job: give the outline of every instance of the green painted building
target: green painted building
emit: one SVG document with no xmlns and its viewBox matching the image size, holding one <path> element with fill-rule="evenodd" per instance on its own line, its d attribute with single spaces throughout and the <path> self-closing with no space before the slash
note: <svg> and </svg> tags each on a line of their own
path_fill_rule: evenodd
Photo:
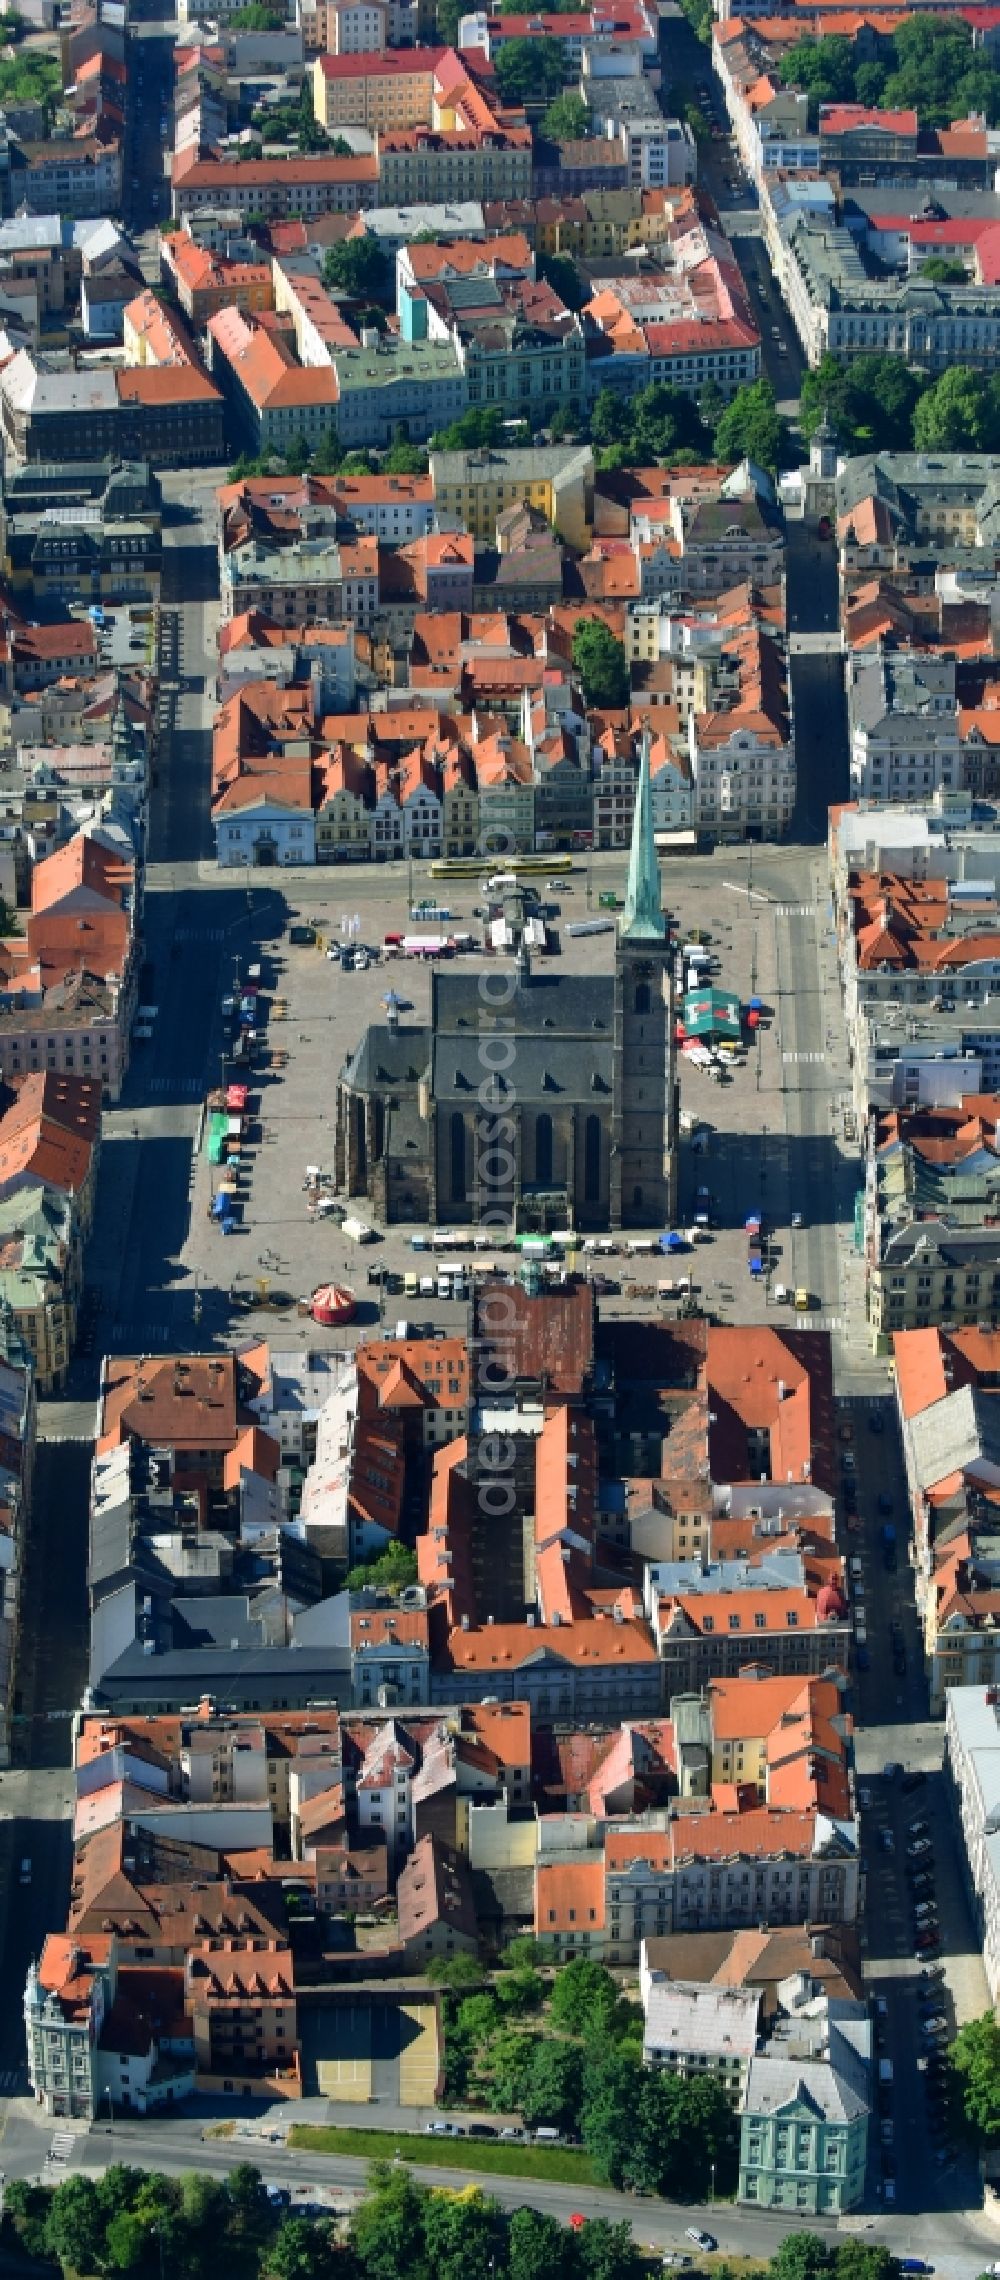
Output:
<svg viewBox="0 0 1000 2280">
<path fill-rule="evenodd" d="M 786 2210 L 802 2216 L 838 2215 L 859 2205 L 864 2193 L 870 2121 L 870 2024 L 861 2004 L 831 2000 L 825 2008 L 829 2038 L 824 2057 L 809 2054 L 818 2047 L 811 2030 L 816 2020 L 783 2020 L 765 2051 L 751 2061 L 741 2108 L 738 2199 L 758 2206 Z"/>
</svg>

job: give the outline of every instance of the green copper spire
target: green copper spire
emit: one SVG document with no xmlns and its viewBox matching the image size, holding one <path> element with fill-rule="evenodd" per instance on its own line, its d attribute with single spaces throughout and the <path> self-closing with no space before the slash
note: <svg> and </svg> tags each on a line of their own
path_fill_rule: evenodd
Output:
<svg viewBox="0 0 1000 2280">
<path fill-rule="evenodd" d="M 661 907 L 660 877 L 653 832 L 649 762 L 649 733 L 645 730 L 642 738 L 639 777 L 637 785 L 624 914 L 620 927 L 621 938 L 636 941 L 659 941 L 665 939 L 666 927 Z"/>
</svg>

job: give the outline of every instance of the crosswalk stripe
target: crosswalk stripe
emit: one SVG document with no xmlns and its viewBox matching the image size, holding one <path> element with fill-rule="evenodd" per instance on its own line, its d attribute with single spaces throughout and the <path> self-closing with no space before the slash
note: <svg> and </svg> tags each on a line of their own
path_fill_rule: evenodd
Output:
<svg viewBox="0 0 1000 2280">
<path fill-rule="evenodd" d="M 825 1050 L 786 1050 L 782 1051 L 782 1060 L 787 1063 L 822 1064 L 827 1057 Z"/>
<path fill-rule="evenodd" d="M 783 918 L 798 917 L 815 917 L 817 913 L 815 904 L 780 904 L 775 907 L 775 916 Z"/>
</svg>

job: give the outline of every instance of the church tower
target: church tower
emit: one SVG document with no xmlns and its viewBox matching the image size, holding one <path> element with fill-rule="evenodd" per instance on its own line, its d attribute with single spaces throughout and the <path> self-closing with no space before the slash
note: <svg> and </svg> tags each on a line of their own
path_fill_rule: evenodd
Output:
<svg viewBox="0 0 1000 2280">
<path fill-rule="evenodd" d="M 615 956 L 613 1089 L 610 1181 L 611 1226 L 668 1229 L 676 1213 L 676 1098 L 671 954 L 661 902 L 660 876 L 654 841 L 647 732 L 643 734 L 624 912 L 619 924 Z"/>
</svg>

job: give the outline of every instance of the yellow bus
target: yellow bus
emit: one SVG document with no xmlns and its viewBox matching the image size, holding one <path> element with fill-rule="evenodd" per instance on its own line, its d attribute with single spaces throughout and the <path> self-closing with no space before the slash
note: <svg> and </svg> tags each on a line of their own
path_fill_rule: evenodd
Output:
<svg viewBox="0 0 1000 2280">
<path fill-rule="evenodd" d="M 565 854 L 499 856 L 486 854 L 475 857 L 437 859 L 430 864 L 431 877 L 438 878 L 484 877 L 503 872 L 528 877 L 541 875 L 562 877 L 572 872 L 573 866 L 572 856 Z"/>
</svg>

